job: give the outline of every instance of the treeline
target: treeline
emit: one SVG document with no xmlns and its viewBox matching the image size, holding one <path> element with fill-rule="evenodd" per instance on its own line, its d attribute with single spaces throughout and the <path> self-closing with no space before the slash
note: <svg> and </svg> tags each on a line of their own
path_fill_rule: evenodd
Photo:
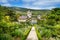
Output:
<svg viewBox="0 0 60 40">
<path fill-rule="evenodd" d="M 46 14 L 47 15 L 43 14 L 41 18 L 45 20 L 41 20 L 39 23 L 43 25 L 44 24 L 48 25 L 53 26 L 57 24 L 60 24 L 60 8 L 54 8 L 56 9 L 52 9 L 51 12 Z"/>
<path fill-rule="evenodd" d="M 48 24 L 48 25 L 54 25 L 60 23 L 60 8 L 55 8 L 51 10 L 40 10 L 40 11 L 39 10 L 32 10 L 32 9 L 30 9 L 32 12 L 33 15 L 42 15 L 42 19 L 46 19 L 46 24 Z M 27 11 L 24 12 L 24 11 L 23 11 L 22 12 L 20 11 L 20 13 L 16 13 L 16 11 L 17 9 L 15 10 L 15 8 L 12 9 L 12 7 L 9 8 L 10 7 L 0 6 L 0 20 L 4 19 L 5 16 L 9 16 L 10 18 L 9 19 L 10 19 L 10 21 L 17 21 L 17 19 L 20 15 L 25 13 L 26 15 Z M 29 10 L 29 9 L 23 9 L 23 10 Z M 41 23 L 42 21 L 40 23 Z M 20 9 L 21 10 L 21 9 Z"/>
<path fill-rule="evenodd" d="M 0 6 L 0 20 L 4 19 L 5 16 L 9 16 L 10 17 L 10 21 L 16 21 L 16 15 L 15 11 L 9 8 L 10 7 Z"/>
</svg>

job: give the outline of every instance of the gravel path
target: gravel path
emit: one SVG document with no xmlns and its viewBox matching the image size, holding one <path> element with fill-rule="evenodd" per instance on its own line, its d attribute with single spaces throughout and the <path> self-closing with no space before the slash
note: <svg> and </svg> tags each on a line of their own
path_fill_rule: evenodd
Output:
<svg viewBox="0 0 60 40">
<path fill-rule="evenodd" d="M 32 28 L 26 40 L 38 40 L 37 33 L 36 35 L 35 27 L 32 27 Z"/>
</svg>

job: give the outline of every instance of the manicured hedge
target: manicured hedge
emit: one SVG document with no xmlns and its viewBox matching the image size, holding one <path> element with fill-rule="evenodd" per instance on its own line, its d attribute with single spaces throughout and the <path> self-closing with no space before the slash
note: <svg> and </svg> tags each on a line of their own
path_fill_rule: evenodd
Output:
<svg viewBox="0 0 60 40">
<path fill-rule="evenodd" d="M 23 39 L 21 40 L 26 40 L 27 37 L 30 32 L 31 28 L 31 27 L 27 29 L 24 33 Z"/>
<path fill-rule="evenodd" d="M 36 26 L 35 28 L 38 38 L 38 40 L 42 40 L 41 34 L 40 33 L 37 28 Z"/>
</svg>

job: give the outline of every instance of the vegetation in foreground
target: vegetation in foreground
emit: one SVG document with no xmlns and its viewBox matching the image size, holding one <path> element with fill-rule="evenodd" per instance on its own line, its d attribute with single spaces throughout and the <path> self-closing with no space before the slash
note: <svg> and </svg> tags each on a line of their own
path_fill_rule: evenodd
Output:
<svg viewBox="0 0 60 40">
<path fill-rule="evenodd" d="M 24 15 L 26 14 L 26 10 L 25 12 L 26 9 L 22 10 L 20 10 L 16 9 L 16 10 L 13 9 L 12 11 L 12 8 L 0 6 L 0 40 L 25 40 L 28 34 L 29 34 L 29 30 L 30 31 L 32 26 L 29 22 L 25 23 L 19 23 L 17 20 L 17 19 L 21 14 Z M 55 40 L 59 40 L 60 38 L 60 8 L 56 8 L 54 9 L 45 11 L 41 10 L 43 11 L 39 10 L 32 10 L 30 9 L 33 13 L 33 15 L 39 15 L 40 13 L 41 17 L 42 20 L 38 20 L 37 24 L 35 25 L 36 27 L 37 37 L 38 35 L 39 40 L 46 40 L 44 39 L 48 40 L 55 39 Z M 18 11 L 21 13 L 15 12 L 18 10 Z M 33 24 L 33 26 L 34 26 L 34 25 Z M 27 9 L 27 10 L 28 10 L 28 9 Z"/>
<path fill-rule="evenodd" d="M 44 18 L 44 20 L 40 20 L 40 23 L 38 20 L 37 28 L 36 28 L 38 31 L 38 38 L 41 34 L 41 37 L 39 37 L 43 40 L 60 40 L 60 9 L 58 8 L 54 8 L 56 9 L 51 10 L 51 13 L 47 15 L 43 15 L 42 18 Z M 39 33 L 40 33 L 40 34 L 39 35 Z"/>
</svg>

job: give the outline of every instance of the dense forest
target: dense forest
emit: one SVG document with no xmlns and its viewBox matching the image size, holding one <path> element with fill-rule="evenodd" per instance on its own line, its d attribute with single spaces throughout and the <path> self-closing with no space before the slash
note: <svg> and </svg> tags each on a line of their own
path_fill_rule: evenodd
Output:
<svg viewBox="0 0 60 40">
<path fill-rule="evenodd" d="M 26 38 L 30 31 L 32 26 L 35 26 L 37 35 L 39 40 L 45 40 L 43 39 L 47 40 L 51 38 L 55 39 L 56 40 L 60 40 L 60 8 L 55 8 L 51 10 L 37 10 L 24 8 L 14 7 L 10 7 L 0 6 L 0 40 L 26 40 Z M 18 17 L 22 15 L 26 15 L 26 14 L 28 10 L 32 11 L 32 15 L 37 15 L 35 16 L 40 15 L 41 15 L 41 20 L 38 20 L 37 18 L 37 23 L 32 25 L 29 21 L 27 22 L 25 22 L 19 23 L 17 19 L 18 19 Z"/>
</svg>

